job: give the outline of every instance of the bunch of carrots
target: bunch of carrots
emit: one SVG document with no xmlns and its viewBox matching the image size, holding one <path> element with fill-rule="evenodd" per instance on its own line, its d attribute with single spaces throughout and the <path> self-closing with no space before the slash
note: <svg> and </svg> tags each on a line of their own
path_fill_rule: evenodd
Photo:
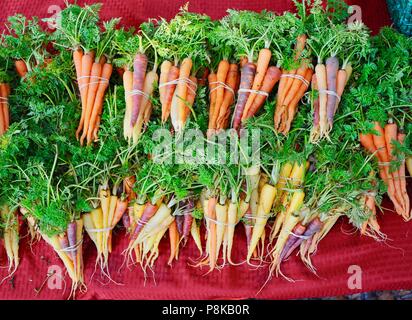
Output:
<svg viewBox="0 0 412 320">
<path fill-rule="evenodd" d="M 128 208 L 128 198 L 123 192 L 118 196 L 118 188 L 114 187 L 112 193 L 107 185 L 99 187 L 99 197 L 100 206 L 83 215 L 84 226 L 86 231 L 96 247 L 97 251 L 97 256 L 96 261 L 100 266 L 103 273 L 110 277 L 108 269 L 108 257 L 112 250 L 112 233 L 113 229 L 122 218 Z"/>
<path fill-rule="evenodd" d="M 210 97 L 208 132 L 209 135 L 213 133 L 228 128 L 231 110 L 232 105 L 235 101 L 235 97 L 239 84 L 239 76 L 238 65 L 235 63 L 230 63 L 228 59 L 222 59 L 218 65 L 216 73 L 212 71 L 208 76 L 208 80 Z"/>
<path fill-rule="evenodd" d="M 200 266 L 209 265 L 209 273 L 216 268 L 224 267 L 227 262 L 233 265 L 237 265 L 232 260 L 232 251 L 234 243 L 234 238 L 235 228 L 247 211 L 249 205 L 243 201 L 238 202 L 238 199 L 234 196 L 230 199 L 222 195 L 217 195 L 209 192 L 203 192 L 200 200 L 203 204 L 203 208 L 206 228 L 206 235 L 205 253 L 199 262 L 195 266 Z M 217 264 L 221 254 L 223 263 L 221 265 Z"/>
<path fill-rule="evenodd" d="M 83 218 L 71 221 L 68 225 L 66 232 L 57 235 L 49 236 L 40 230 L 34 219 L 28 219 L 27 221 L 36 232 L 40 233 L 42 238 L 53 248 L 63 263 L 72 281 L 71 291 L 69 297 L 73 296 L 74 298 L 77 289 L 83 290 L 86 288 L 84 280 L 83 250 Z M 28 216 L 29 211 L 27 209 L 20 207 L 20 211 L 24 216 Z"/>
<path fill-rule="evenodd" d="M 162 106 L 162 116 L 161 114 L 162 123 L 165 123 L 168 119 L 170 117 L 175 132 L 180 132 L 182 131 L 191 112 L 196 97 L 197 85 L 197 78 L 192 73 L 193 62 L 190 57 L 186 57 L 181 61 L 180 68 L 177 64 L 173 65 L 170 61 L 166 60 L 161 64 L 159 88 L 160 101 Z"/>
<path fill-rule="evenodd" d="M 146 268 L 151 269 L 159 254 L 158 246 L 163 237 L 175 220 L 170 205 L 164 204 L 162 197 L 155 202 L 149 201 L 143 204 L 135 203 L 132 212 L 129 211 L 130 227 L 129 225 L 130 235 L 130 239 L 128 247 L 125 251 L 126 261 L 132 261 L 139 264 L 146 276 Z M 176 238 L 173 234 L 173 229 L 171 238 L 172 250 L 170 262 L 178 255 Z"/>
<path fill-rule="evenodd" d="M 374 133 L 360 134 L 359 138 L 362 145 L 366 150 L 377 158 L 378 162 L 380 177 L 387 187 L 387 192 L 390 199 L 394 205 L 395 211 L 407 221 L 411 219 L 412 215 L 410 207 L 410 202 L 406 186 L 406 178 L 405 159 L 399 160 L 395 152 L 395 143 L 397 142 L 403 144 L 405 137 L 403 130 L 399 130 L 397 124 L 391 118 L 383 128 L 378 121 L 374 121 Z M 391 164 L 395 163 L 397 168 L 392 171 Z"/>
<path fill-rule="evenodd" d="M 0 136 L 4 134 L 7 130 L 9 128 L 10 122 L 10 116 L 8 98 L 10 94 L 10 88 L 9 84 L 5 83 L 0 83 Z"/>
<path fill-rule="evenodd" d="M 137 143 L 142 131 L 143 124 L 148 125 L 152 111 L 152 97 L 154 90 L 158 85 L 157 62 L 156 57 L 152 70 L 148 71 L 147 72 L 149 59 L 142 45 L 142 36 L 138 35 L 140 45 L 139 52 L 133 57 L 133 72 L 129 66 L 124 66 L 123 80 L 125 91 L 126 108 L 124 122 L 124 136 L 126 140 L 133 141 L 133 145 Z"/>
<path fill-rule="evenodd" d="M 294 229 L 300 220 L 300 210 L 303 204 L 305 193 L 302 188 L 307 168 L 307 163 L 298 163 L 300 162 L 290 163 L 288 162 L 283 164 L 280 170 L 279 180 L 277 184 L 278 195 L 275 203 L 281 207 L 280 212 L 278 212 L 273 226 L 271 232 L 269 240 L 272 243 L 277 236 L 276 242 L 270 253 L 271 256 L 270 277 L 275 270 L 277 275 L 280 270 L 280 264 L 289 251 L 293 251 L 292 247 L 298 237 L 292 233 Z M 302 232 L 306 232 L 304 228 L 300 228 Z"/>
<path fill-rule="evenodd" d="M 77 79 L 81 100 L 82 111 L 79 125 L 76 131 L 76 137 L 83 146 L 85 139 L 89 146 L 93 141 L 98 139 L 98 133 L 100 126 L 101 117 L 103 109 L 105 93 L 109 85 L 109 81 L 112 74 L 113 68 L 112 64 L 108 62 L 106 57 L 102 56 L 97 56 L 92 52 L 85 52 L 80 48 L 73 50 L 73 59 L 76 71 Z"/>
<path fill-rule="evenodd" d="M 309 87 L 312 78 L 313 70 L 309 65 L 309 63 L 307 59 L 302 58 L 303 49 L 305 49 L 307 36 L 303 34 L 298 37 L 295 48 L 296 53 L 294 58 L 295 62 L 301 61 L 299 68 L 290 70 L 283 69 L 280 78 L 278 89 L 276 108 L 275 110 L 274 119 L 275 130 L 286 135 L 289 131 L 293 120 L 297 111 L 297 107 L 299 102 Z"/>
<path fill-rule="evenodd" d="M 190 233 L 196 237 L 195 242 L 198 245 L 199 251 L 202 251 L 200 240 L 200 234 L 197 239 L 198 231 L 198 227 L 196 222 L 193 216 L 193 212 L 195 208 L 195 204 L 193 199 L 190 198 L 182 201 L 176 209 L 174 213 L 175 220 L 170 224 L 169 229 L 170 250 L 170 254 L 168 264 L 171 265 L 173 260 L 178 258 L 179 251 L 179 247 L 181 243 L 185 246 L 189 238 Z"/>
<path fill-rule="evenodd" d="M 18 216 L 16 211 L 11 211 L 7 205 L 0 206 L 0 222 L 4 244 L 8 261 L 8 269 L 9 275 L 4 279 L 0 283 L 0 284 L 4 282 L 4 280 L 10 278 L 16 271 L 18 267 L 20 262 L 19 253 L 19 238 L 20 224 Z"/>
<path fill-rule="evenodd" d="M 339 60 L 336 56 L 327 57 L 325 64 L 324 64 L 319 60 L 315 68 L 315 73 L 312 77 L 312 85 L 313 89 L 318 91 L 318 97 L 314 100 L 313 126 L 311 132 L 311 141 L 316 142 L 322 138 L 327 137 L 333 126 L 333 119 L 345 88 L 352 72 L 352 68 L 350 63 L 345 63 L 339 70 Z"/>
<path fill-rule="evenodd" d="M 115 28 L 121 19 L 112 19 L 108 21 L 101 22 L 99 15 L 101 4 L 86 5 L 82 8 L 74 4 L 68 6 L 59 13 L 59 19 L 53 21 L 56 25 L 56 30 L 53 35 L 55 38 L 55 46 L 59 46 L 65 48 L 71 48 L 81 103 L 81 115 L 77 129 L 75 134 L 81 145 L 85 143 L 89 145 L 98 138 L 106 91 L 109 86 L 109 82 L 113 71 L 113 66 L 111 62 L 113 47 L 112 43 L 115 35 Z M 91 36 L 99 33 L 99 37 Z M 103 24 L 103 28 L 99 27 Z"/>
</svg>

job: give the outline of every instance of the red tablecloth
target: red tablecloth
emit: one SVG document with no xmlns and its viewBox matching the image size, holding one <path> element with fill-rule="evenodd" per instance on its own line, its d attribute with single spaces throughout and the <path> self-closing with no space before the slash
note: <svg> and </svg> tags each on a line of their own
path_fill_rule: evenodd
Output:
<svg viewBox="0 0 412 320">
<path fill-rule="evenodd" d="M 297 257 L 293 257 L 283 265 L 283 271 L 297 281 L 292 283 L 279 279 L 271 280 L 257 297 L 262 298 L 292 298 L 315 297 L 341 295 L 373 290 L 389 290 L 405 288 L 412 288 L 412 242 L 409 233 L 412 224 L 405 223 L 394 213 L 388 211 L 378 219 L 382 226 L 382 231 L 388 235 L 388 241 L 379 243 L 369 238 L 349 234 L 352 230 L 346 222 L 339 221 L 333 230 L 321 243 L 313 261 L 318 270 L 318 277 L 309 272 Z M 77 298 L 86 299 L 211 299 L 226 298 L 230 299 L 253 298 L 267 278 L 267 268 L 256 270 L 244 264 L 236 267 L 230 266 L 203 277 L 204 271 L 189 266 L 189 253 L 197 252 L 192 241 L 181 252 L 180 260 L 171 268 L 166 265 L 168 254 L 168 240 L 163 240 L 160 249 L 161 254 L 154 269 L 154 276 L 149 272 L 146 285 L 141 270 L 137 267 L 117 272 L 123 261 L 121 253 L 128 243 L 120 230 L 114 237 L 114 251 L 111 256 L 110 265 L 111 275 L 118 284 L 113 283 L 105 284 L 98 270 L 90 282 L 94 270 L 95 250 L 91 240 L 85 237 L 84 248 L 85 277 L 87 281 L 88 291 L 84 294 L 78 294 Z M 12 282 L 5 282 L 0 288 L 0 299 L 62 299 L 67 297 L 69 289 L 50 289 L 47 284 L 37 296 L 34 290 L 45 281 L 49 266 L 54 265 L 63 266 L 56 254 L 42 241 L 35 244 L 30 251 L 26 236 L 21 243 L 21 264 Z M 123 17 L 123 24 L 137 24 L 149 17 L 163 16 L 168 18 L 174 15 L 176 11 L 185 1 L 130 0 L 126 1 L 104 1 L 103 16 L 107 18 L 115 16 Z M 227 8 L 260 10 L 264 8 L 281 12 L 292 8 L 291 1 L 287 0 L 270 1 L 266 0 L 230 1 L 216 0 L 191 2 L 191 10 L 208 14 L 215 18 L 221 17 Z M 48 9 L 51 4 L 63 6 L 63 0 L 32 0 L 30 1 L 7 1 L 0 12 L 0 24 L 3 24 L 7 16 L 18 12 L 28 15 L 49 16 Z M 362 9 L 363 21 L 376 32 L 380 26 L 390 23 L 385 1 L 360 0 L 347 2 L 360 5 Z M 358 265 L 362 271 L 362 288 L 353 290 L 348 287 L 348 268 L 352 265 Z M 246 253 L 242 227 L 236 233 L 235 261 L 239 261 Z M 0 252 L 0 260 L 3 266 L 6 262 L 4 251 L 1 247 Z M 0 277 L 6 276 L 5 270 L 0 270 Z M 71 279 L 65 276 L 69 288 Z"/>
</svg>

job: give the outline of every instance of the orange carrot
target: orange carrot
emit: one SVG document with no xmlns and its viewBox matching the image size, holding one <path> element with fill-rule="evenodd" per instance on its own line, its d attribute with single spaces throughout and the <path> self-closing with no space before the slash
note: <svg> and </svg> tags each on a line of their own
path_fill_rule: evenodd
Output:
<svg viewBox="0 0 412 320">
<path fill-rule="evenodd" d="M 171 265 L 174 258 L 175 258 L 177 250 L 177 245 L 179 237 L 179 235 L 177 229 L 176 221 L 174 219 L 170 226 L 169 225 L 169 229 L 170 249 L 170 254 L 168 262 L 168 265 Z"/>
<path fill-rule="evenodd" d="M 275 85 L 279 81 L 281 74 L 280 68 L 272 66 L 267 69 L 265 77 L 259 90 L 263 92 L 270 93 Z M 244 110 L 244 118 L 241 119 L 245 120 L 255 115 L 268 97 L 264 96 L 266 95 L 258 94 L 253 101 L 248 111 Z"/>
<path fill-rule="evenodd" d="M 403 200 L 405 204 L 405 213 L 404 218 L 407 220 L 411 219 L 412 215 L 412 212 L 410 212 L 410 202 L 409 197 L 407 192 L 406 181 L 406 179 L 405 160 L 402 160 L 402 162 L 400 166 L 398 175 L 400 182 L 401 194 L 403 198 Z M 403 144 L 406 136 L 404 132 L 400 130 L 398 134 L 397 139 L 399 143 Z"/>
<path fill-rule="evenodd" d="M 16 60 L 15 63 L 15 67 L 18 74 L 21 78 L 25 77 L 28 71 L 26 63 L 22 60 Z"/>
<path fill-rule="evenodd" d="M 165 103 L 165 98 L 166 88 L 164 85 L 165 82 L 166 84 L 169 74 L 169 72 L 172 66 L 172 64 L 170 61 L 166 60 L 161 64 L 160 70 L 159 89 L 159 94 L 160 102 L 163 109 L 163 107 Z"/>
<path fill-rule="evenodd" d="M 394 160 L 393 154 L 393 142 L 398 141 L 398 132 L 396 123 L 394 123 L 392 119 L 389 119 L 389 122 L 385 125 L 384 130 L 384 136 L 387 149 L 389 158 L 389 162 L 390 161 Z M 393 178 L 393 182 L 395 190 L 395 195 L 397 199 L 402 206 L 405 211 L 406 207 L 406 203 L 404 201 L 401 188 L 401 184 L 398 170 L 394 170 L 391 174 Z"/>
<path fill-rule="evenodd" d="M 76 138 L 79 139 L 79 135 L 84 126 L 84 120 L 86 111 L 88 90 L 90 79 L 90 75 L 93 63 L 93 56 L 90 52 L 82 55 L 81 76 L 79 79 L 78 84 L 80 92 L 81 97 L 82 111 L 80 122 L 76 132 Z"/>
<path fill-rule="evenodd" d="M 73 60 L 75 67 L 77 80 L 79 84 L 79 78 L 81 77 L 82 73 L 82 64 L 83 50 L 80 48 L 73 50 Z"/>
<path fill-rule="evenodd" d="M 8 101 L 8 97 L 10 92 L 10 88 L 8 84 L 4 83 L 0 83 L 0 113 L 2 113 L 2 117 L 0 114 L 0 119 L 3 118 L 3 126 L 1 120 L 0 121 L 0 132 L 2 127 L 4 132 L 8 130 L 10 119 Z"/>
<path fill-rule="evenodd" d="M 230 112 L 230 107 L 231 105 L 234 101 L 235 92 L 238 79 L 238 68 L 237 64 L 230 64 L 230 65 L 226 80 L 226 85 L 232 89 L 234 91 L 230 92 L 232 91 L 226 89 L 222 104 L 220 108 L 216 122 L 216 125 L 215 125 L 217 129 L 225 129 L 223 128 L 223 124 L 228 108 Z"/>
<path fill-rule="evenodd" d="M 185 103 L 187 99 L 187 95 L 188 87 L 185 81 L 190 77 L 192 66 L 192 58 L 185 58 L 181 64 L 179 77 L 179 81 L 176 87 L 175 95 L 178 99 L 177 103 L 171 107 L 171 114 L 172 124 L 176 132 L 183 130 L 184 123 L 185 107 L 186 107 Z"/>
<path fill-rule="evenodd" d="M 375 146 L 377 150 L 377 154 L 380 161 L 380 166 L 383 167 L 384 177 L 382 177 L 388 188 L 388 195 L 393 203 L 395 207 L 396 212 L 401 215 L 403 215 L 403 211 L 401 206 L 398 201 L 396 196 L 396 192 L 392 176 L 389 170 L 389 165 L 388 165 L 390 161 L 389 156 L 387 150 L 384 131 L 378 122 L 374 122 L 374 130 L 378 132 L 378 135 L 372 135 L 373 141 Z"/>
<path fill-rule="evenodd" d="M 164 102 L 162 105 L 162 123 L 166 122 L 170 114 L 171 105 L 173 96 L 176 86 L 176 84 L 168 84 L 165 88 L 165 93 Z M 179 68 L 176 66 L 172 66 L 169 71 L 167 79 L 167 82 L 171 82 L 177 80 L 179 77 Z"/>
<path fill-rule="evenodd" d="M 270 61 L 272 55 L 270 49 L 264 48 L 260 50 L 258 58 L 256 65 L 256 73 L 253 81 L 252 90 L 257 91 L 261 90 L 261 87 L 265 77 Z M 242 118 L 245 119 L 254 100 L 258 94 L 252 91 L 247 100 Z"/>
<path fill-rule="evenodd" d="M 360 133 L 359 136 L 360 142 L 362 145 L 369 153 L 374 154 L 376 151 L 377 150 L 375 145 L 374 144 L 372 134 L 364 134 Z"/>
<path fill-rule="evenodd" d="M 346 70 L 342 69 L 341 68 L 338 72 L 337 77 L 336 91 L 338 96 L 341 97 L 345 88 L 347 81 L 347 75 Z M 337 110 L 339 105 L 339 101 L 340 100 L 336 99 L 336 104 L 334 109 L 334 113 L 336 113 Z"/>
<path fill-rule="evenodd" d="M 289 71 L 285 74 L 289 76 L 284 76 L 285 80 L 284 87 L 282 88 L 282 92 L 280 92 L 278 101 L 276 102 L 281 106 L 288 106 L 284 102 L 287 96 L 294 81 L 294 80 L 298 80 L 293 78 L 293 76 L 295 76 L 298 71 L 298 69 L 294 69 Z"/>
<path fill-rule="evenodd" d="M 289 88 L 286 89 L 286 94 L 284 99 L 282 103 L 282 105 L 288 106 L 295 97 L 296 93 L 302 85 L 302 81 L 300 79 L 294 78 L 290 78 L 291 80 Z M 305 77 L 306 74 L 308 69 L 306 61 L 305 63 L 304 61 L 298 69 L 297 69 L 295 74 L 296 76 Z"/>
<path fill-rule="evenodd" d="M 274 117 L 274 124 L 275 128 L 278 128 L 280 124 L 281 118 L 282 113 L 284 108 L 281 107 L 284 97 L 285 90 L 287 81 L 289 78 L 285 76 L 289 74 L 289 72 L 288 71 L 283 69 L 281 77 L 279 83 L 277 97 L 275 112 Z"/>
<path fill-rule="evenodd" d="M 187 96 L 187 105 L 185 109 L 184 122 L 186 122 L 189 115 L 191 111 L 192 106 L 193 107 L 196 96 L 196 88 L 198 81 L 196 77 L 192 76 L 190 76 L 191 83 L 189 83 L 189 86 Z"/>
<path fill-rule="evenodd" d="M 92 111 L 87 132 L 87 144 L 90 145 L 92 141 L 92 136 L 96 127 L 97 121 L 97 117 L 102 113 L 104 101 L 104 96 L 107 89 L 109 85 L 109 81 L 113 70 L 113 66 L 109 63 L 105 63 L 102 70 L 101 77 L 99 81 L 97 92 L 96 91 L 94 106 L 92 107 Z"/>
<path fill-rule="evenodd" d="M 224 59 L 222 60 L 221 60 L 218 66 L 217 73 L 217 82 L 218 82 L 216 90 L 216 97 L 215 108 L 214 112 L 212 116 L 212 122 L 214 125 L 218 116 L 221 105 L 223 101 L 225 90 L 225 88 L 219 83 L 225 83 L 230 66 L 228 60 Z"/>
<path fill-rule="evenodd" d="M 298 36 L 297 41 L 295 47 L 295 60 L 298 60 L 301 56 L 306 44 L 307 36 L 304 34 L 302 34 Z"/>
<path fill-rule="evenodd" d="M 117 225 L 117 224 L 126 212 L 128 208 L 129 201 L 127 199 L 123 199 L 119 196 L 116 203 L 116 207 L 114 215 L 112 221 L 109 222 L 109 227 L 113 227 Z M 110 253 L 112 250 L 112 230 L 110 230 L 109 234 L 108 243 L 108 247 Z"/>
<path fill-rule="evenodd" d="M 296 113 L 298 103 L 305 93 L 308 88 L 308 86 L 300 80 L 301 84 L 300 86 L 294 95 L 294 98 L 290 103 L 288 106 L 285 125 L 283 130 L 282 131 L 283 134 L 287 134 L 289 132 L 291 125 L 292 122 Z M 311 79 L 313 74 L 313 70 L 311 69 L 307 69 L 304 79 L 309 83 Z"/>
<path fill-rule="evenodd" d="M 83 145 L 83 140 L 87 137 L 87 133 L 89 128 L 90 122 L 91 117 L 95 101 L 96 94 L 99 86 L 100 79 L 102 72 L 102 65 L 98 62 L 94 62 L 91 71 L 90 77 L 90 82 L 88 83 L 87 98 L 83 128 L 82 134 L 80 138 L 80 144 Z"/>
<path fill-rule="evenodd" d="M 216 95 L 216 89 L 215 89 L 217 85 L 216 83 L 217 79 L 217 75 L 213 72 L 209 74 L 208 79 L 210 96 L 210 100 L 209 117 L 209 122 L 208 127 L 210 130 L 214 130 L 213 123 L 213 114 L 215 113 Z"/>
<path fill-rule="evenodd" d="M 1 98 L 5 98 L 3 95 L 3 90 L 1 90 L 0 95 L 0 136 L 4 134 L 6 130 L 6 122 L 4 117 L 3 108 L 3 99 Z M 0 90 L 3 86 L 3 85 L 2 83 L 0 86 Z"/>
</svg>

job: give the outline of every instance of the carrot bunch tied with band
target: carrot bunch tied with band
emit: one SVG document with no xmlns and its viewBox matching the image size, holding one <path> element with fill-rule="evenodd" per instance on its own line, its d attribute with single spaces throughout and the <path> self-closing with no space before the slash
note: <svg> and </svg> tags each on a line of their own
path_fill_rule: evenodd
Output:
<svg viewBox="0 0 412 320">
<path fill-rule="evenodd" d="M 276 84 L 280 78 L 280 65 L 282 58 L 282 49 L 286 44 L 286 39 L 287 29 L 297 22 L 294 18 L 287 19 L 287 22 L 280 23 L 281 17 L 272 13 L 264 11 L 260 13 L 245 11 L 228 10 L 228 15 L 221 20 L 219 25 L 211 35 L 213 40 L 217 43 L 224 44 L 230 47 L 235 58 L 240 59 L 239 67 L 240 73 L 240 77 L 237 92 L 237 98 L 231 119 L 231 127 L 238 131 L 243 127 L 245 122 L 256 114 L 264 104 Z M 215 98 L 212 94 L 210 99 L 212 104 L 215 102 Z M 222 80 L 216 79 L 218 84 Z M 271 63 L 276 58 L 275 64 Z M 210 91 L 214 90 L 212 85 Z M 209 83 L 214 83 L 213 79 Z"/>
<path fill-rule="evenodd" d="M 300 100 L 308 89 L 312 78 L 313 70 L 310 65 L 310 61 L 304 56 L 307 52 L 306 47 L 307 35 L 302 34 L 297 37 L 295 45 L 295 52 L 293 60 L 290 67 L 286 65 L 282 69 L 282 74 L 280 78 L 276 103 L 276 107 L 274 117 L 274 122 L 275 130 L 285 135 L 289 132 L 299 104 Z"/>
<path fill-rule="evenodd" d="M 142 25 L 143 30 L 151 30 L 151 34 L 149 37 L 156 47 L 159 58 L 162 61 L 160 65 L 159 90 L 159 97 L 161 105 L 161 121 L 164 126 L 170 118 L 173 129 L 176 133 L 181 133 L 185 127 L 190 115 L 196 116 L 194 109 L 198 86 L 197 73 L 202 69 L 208 65 L 209 57 L 206 44 L 207 34 L 211 24 L 211 20 L 208 16 L 189 12 L 187 4 L 182 7 L 177 15 L 169 21 L 162 19 L 155 22 L 151 21 Z"/>
<path fill-rule="evenodd" d="M 76 5 L 69 5 L 63 10 L 59 14 L 60 19 L 56 20 L 57 29 L 54 36 L 56 39 L 56 45 L 71 48 L 73 55 L 73 59 L 81 103 L 81 115 L 78 127 L 75 134 L 81 145 L 91 145 L 92 142 L 97 140 L 103 111 L 105 96 L 113 70 L 113 66 L 111 60 L 114 46 L 112 44 L 114 37 L 115 29 L 120 20 L 117 18 L 103 22 L 103 30 L 99 25 L 100 21 L 99 12 L 102 4 L 95 4 L 88 6 L 80 7 Z"/>
<path fill-rule="evenodd" d="M 308 37 L 307 44 L 317 58 L 313 80 L 316 81 L 315 89 L 316 93 L 316 100 L 313 104 L 313 123 L 311 131 L 311 141 L 315 143 L 324 138 L 329 138 L 329 134 L 333 127 L 334 117 L 337 111 L 345 89 L 352 73 L 352 62 L 358 61 L 368 53 L 370 45 L 368 41 L 369 37 L 369 33 L 366 27 L 362 23 L 358 22 L 347 24 L 336 24 L 331 20 L 327 20 L 327 15 L 321 11 L 319 19 L 315 19 L 308 25 Z"/>
<path fill-rule="evenodd" d="M 394 205 L 395 211 L 407 221 L 411 219 L 410 202 L 406 187 L 406 174 L 404 156 L 396 147 L 404 143 L 405 135 L 402 129 L 400 131 L 397 124 L 390 118 L 388 122 L 383 128 L 378 121 L 374 121 L 373 133 L 361 133 L 359 136 L 360 142 L 365 149 L 377 158 L 380 177 L 387 187 L 387 192 L 389 197 Z"/>
<path fill-rule="evenodd" d="M 207 132 L 208 136 L 227 128 L 229 124 L 232 106 L 235 103 L 236 95 L 240 79 L 239 72 L 239 67 L 234 56 L 234 46 L 227 39 L 224 33 L 226 27 L 219 22 L 214 22 L 212 29 L 208 34 L 208 41 L 211 45 L 211 63 L 210 71 L 208 75 L 209 97 L 208 128 Z"/>
<path fill-rule="evenodd" d="M 116 32 L 115 45 L 120 57 L 115 60 L 115 64 L 124 69 L 123 78 L 126 105 L 123 128 L 123 134 L 125 139 L 136 145 L 139 140 L 143 129 L 143 125 L 147 125 L 150 119 L 153 107 L 153 99 L 154 89 L 158 86 L 157 61 L 157 56 L 156 49 L 147 34 L 141 29 L 138 34 L 134 34 L 134 29 L 128 30 L 121 29 Z M 150 60 L 154 65 L 149 71 Z"/>
</svg>

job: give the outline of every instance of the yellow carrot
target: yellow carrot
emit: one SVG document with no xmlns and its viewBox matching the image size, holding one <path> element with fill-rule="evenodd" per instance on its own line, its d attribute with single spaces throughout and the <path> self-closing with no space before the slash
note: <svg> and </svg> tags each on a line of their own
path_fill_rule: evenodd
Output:
<svg viewBox="0 0 412 320">
<path fill-rule="evenodd" d="M 259 204 L 252 235 L 251 241 L 248 250 L 247 260 L 249 261 L 257 245 L 259 240 L 261 237 L 267 221 L 269 217 L 270 212 L 276 196 L 276 188 L 268 184 L 263 187 L 259 200 Z"/>
</svg>

